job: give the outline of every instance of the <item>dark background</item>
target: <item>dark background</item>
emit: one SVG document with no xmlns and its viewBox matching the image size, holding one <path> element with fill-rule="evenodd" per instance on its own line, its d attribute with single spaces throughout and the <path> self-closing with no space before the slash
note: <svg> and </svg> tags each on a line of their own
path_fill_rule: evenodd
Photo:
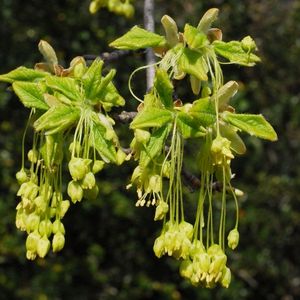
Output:
<svg viewBox="0 0 300 300">
<path fill-rule="evenodd" d="M 176 1 L 156 0 L 156 11 L 157 31 L 161 32 L 159 21 L 164 14 L 172 15 L 182 30 L 185 22 L 195 25 L 208 7 L 220 7 L 220 18 L 216 25 L 222 28 L 224 40 L 239 39 L 249 34 L 255 38 L 263 62 L 254 68 L 243 68 L 235 66 L 224 66 L 225 80 L 238 80 L 242 89 L 232 102 L 239 112 L 262 113 L 274 125 L 280 140 L 274 143 L 244 136 L 248 150 L 245 156 L 236 159 L 232 167 L 237 176 L 233 183 L 247 193 L 241 203 L 240 226 L 240 244 L 237 251 L 229 253 L 229 264 L 233 273 L 233 279 L 229 289 L 205 290 L 191 286 L 179 276 L 177 262 L 168 258 L 156 259 L 152 251 L 153 242 L 161 224 L 153 223 L 153 210 L 134 206 L 136 197 L 133 191 L 127 191 L 125 187 L 135 164 L 127 163 L 121 169 L 113 166 L 104 170 L 99 177 L 101 193 L 95 202 L 84 201 L 71 207 L 65 218 L 66 244 L 62 252 L 33 262 L 25 260 L 25 235 L 17 230 L 14 225 L 17 184 L 13 174 L 20 168 L 21 138 L 28 113 L 3 83 L 0 87 L 0 299 L 135 299 L 192 299 L 268 299 L 292 300 L 300 298 L 300 260 L 299 256 L 300 236 L 300 156 L 299 152 L 300 136 L 299 122 L 300 118 L 300 69 L 298 65 L 300 54 L 300 1 L 285 0 L 261 1 L 254 0 Z M 21 65 L 31 67 L 42 58 L 37 49 L 38 40 L 45 39 L 56 48 L 61 64 L 66 66 L 74 56 L 86 54 L 96 54 L 109 50 L 107 44 L 135 24 L 142 24 L 142 1 L 137 1 L 137 12 L 135 18 L 129 21 L 104 10 L 92 16 L 88 10 L 89 0 L 47 0 L 0 0 L 0 73 L 5 73 Z M 137 104 L 128 92 L 127 83 L 129 74 L 144 63 L 142 55 L 135 54 L 110 65 L 118 70 L 116 84 L 127 101 L 127 108 L 132 109 Z M 144 87 L 141 83 L 144 78 L 142 73 L 137 76 L 136 92 L 143 96 Z M 126 124 L 117 127 L 123 136 L 122 142 L 125 147 L 132 134 L 126 136 Z M 196 149 L 191 146 L 187 148 L 187 160 L 194 158 Z M 191 196 L 186 189 L 186 198 Z"/>
</svg>

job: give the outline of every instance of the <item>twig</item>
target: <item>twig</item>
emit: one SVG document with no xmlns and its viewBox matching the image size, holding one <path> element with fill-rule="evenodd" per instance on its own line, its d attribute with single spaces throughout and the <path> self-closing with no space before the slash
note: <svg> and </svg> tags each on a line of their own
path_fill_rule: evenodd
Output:
<svg viewBox="0 0 300 300">
<path fill-rule="evenodd" d="M 132 51 L 128 50 L 115 50 L 111 52 L 105 52 L 99 55 L 88 54 L 84 55 L 83 54 L 84 59 L 88 61 L 92 61 L 96 59 L 96 58 L 100 58 L 106 63 L 112 62 L 124 57 L 125 57 L 133 53 Z"/>
<path fill-rule="evenodd" d="M 153 32 L 155 31 L 154 12 L 154 0 L 145 0 L 144 3 L 144 26 L 146 30 Z M 149 90 L 153 85 L 153 83 L 155 72 L 154 66 L 150 66 L 152 67 L 147 68 L 147 90 Z M 151 65 L 155 63 L 155 58 L 153 50 L 151 48 L 147 48 L 149 49 L 146 49 L 146 61 L 147 65 Z"/>
</svg>

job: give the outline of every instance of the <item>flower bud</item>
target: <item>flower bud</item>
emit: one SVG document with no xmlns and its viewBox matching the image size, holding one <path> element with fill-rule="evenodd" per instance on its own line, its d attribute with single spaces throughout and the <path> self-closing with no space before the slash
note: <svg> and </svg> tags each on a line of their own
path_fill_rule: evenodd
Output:
<svg viewBox="0 0 300 300">
<path fill-rule="evenodd" d="M 52 242 L 52 248 L 53 252 L 57 252 L 63 249 L 65 243 L 65 239 L 64 235 L 60 232 L 56 232 L 58 233 L 54 234 Z"/>
<path fill-rule="evenodd" d="M 222 271 L 222 270 L 225 266 L 227 260 L 227 256 L 224 254 L 220 255 L 218 255 L 213 257 L 212 260 L 211 265 L 210 263 L 209 273 L 215 275 L 213 276 L 217 276 L 218 273 Z"/>
<path fill-rule="evenodd" d="M 43 40 L 41 40 L 38 45 L 39 50 L 43 56 L 46 61 L 47 62 L 53 64 L 57 64 L 58 62 L 56 54 L 54 50 L 51 45 L 47 42 Z"/>
<path fill-rule="evenodd" d="M 208 254 L 207 253 L 203 253 L 198 256 L 199 266 L 202 272 L 208 273 L 210 266 L 210 258 Z"/>
<path fill-rule="evenodd" d="M 68 185 L 67 192 L 70 197 L 72 202 L 75 203 L 78 201 L 79 203 L 82 199 L 83 195 L 83 190 L 79 183 L 77 181 L 71 180 Z"/>
<path fill-rule="evenodd" d="M 47 201 L 43 196 L 39 196 L 34 199 L 34 204 L 35 204 L 37 208 L 37 212 L 40 213 L 44 213 L 46 211 L 47 207 Z"/>
<path fill-rule="evenodd" d="M 185 221 L 183 221 L 179 224 L 179 228 L 180 232 L 181 232 L 190 240 L 192 239 L 193 233 L 193 225 Z"/>
<path fill-rule="evenodd" d="M 26 243 L 26 250 L 31 252 L 36 253 L 37 249 L 38 241 L 39 241 L 41 237 L 37 231 L 35 231 L 31 233 L 27 236 Z"/>
<path fill-rule="evenodd" d="M 102 170 L 104 166 L 104 161 L 100 160 L 95 160 L 92 168 L 92 172 L 95 174 Z"/>
<path fill-rule="evenodd" d="M 63 223 L 58 219 L 54 221 L 53 224 L 52 230 L 54 234 L 59 233 L 57 232 L 62 232 L 60 233 L 65 234 L 65 229 Z"/>
<path fill-rule="evenodd" d="M 156 221 L 158 220 L 162 220 L 168 211 L 169 209 L 169 205 L 164 201 L 160 200 L 158 206 L 156 207 L 154 220 Z"/>
<path fill-rule="evenodd" d="M 69 171 L 72 177 L 75 181 L 83 179 L 86 174 L 87 172 L 88 174 L 88 167 L 84 159 L 80 158 L 73 157 L 70 161 L 68 165 L 69 167 Z"/>
<path fill-rule="evenodd" d="M 73 153 L 79 155 L 81 147 L 80 143 L 78 141 L 74 141 L 70 143 L 69 148 L 70 153 Z"/>
<path fill-rule="evenodd" d="M 239 240 L 239 233 L 237 229 L 235 227 L 234 229 L 230 231 L 227 238 L 228 240 L 228 247 L 232 249 L 233 250 L 238 246 Z"/>
<path fill-rule="evenodd" d="M 32 231 L 37 231 L 39 226 L 40 220 L 40 216 L 35 213 L 31 213 L 27 218 L 26 223 L 26 230 L 28 233 Z"/>
<path fill-rule="evenodd" d="M 39 257 L 44 258 L 49 251 L 50 247 L 50 242 L 46 235 L 39 239 L 37 246 L 37 253 Z"/>
<path fill-rule="evenodd" d="M 257 47 L 255 41 L 250 37 L 252 36 L 247 36 L 242 39 L 241 44 L 242 47 L 245 52 L 251 52 L 257 49 Z"/>
<path fill-rule="evenodd" d="M 165 254 L 165 250 L 164 247 L 165 249 L 164 236 L 162 235 L 157 238 L 156 239 L 153 246 L 153 250 L 155 254 L 158 258 L 163 257 L 161 256 Z"/>
<path fill-rule="evenodd" d="M 191 278 L 191 277 L 193 273 L 193 264 L 191 260 L 187 259 L 181 262 L 179 271 L 181 276 L 185 278 Z"/>
<path fill-rule="evenodd" d="M 29 260 L 34 260 L 36 257 L 36 252 L 28 251 L 26 253 L 26 258 Z"/>
<path fill-rule="evenodd" d="M 63 200 L 61 203 L 60 207 L 59 216 L 61 218 L 63 218 L 68 210 L 70 206 L 70 201 L 68 200 Z"/>
<path fill-rule="evenodd" d="M 81 182 L 81 185 L 82 189 L 91 189 L 95 186 L 95 182 L 96 183 L 94 174 L 92 172 L 88 172 L 84 177 Z"/>
<path fill-rule="evenodd" d="M 27 182 L 28 182 L 29 179 L 25 170 L 24 169 L 23 167 L 21 170 L 16 173 L 16 178 L 19 184 L 21 184 Z"/>
<path fill-rule="evenodd" d="M 152 175 L 151 177 L 150 175 L 149 182 L 149 190 L 155 193 L 159 193 L 161 191 L 162 185 L 162 181 L 160 176 L 158 175 Z"/>
<path fill-rule="evenodd" d="M 52 226 L 53 228 L 52 222 L 48 219 L 46 220 L 42 220 L 39 225 L 39 232 L 41 236 L 45 236 L 49 237 L 52 233 Z"/>
<path fill-rule="evenodd" d="M 32 150 L 29 150 L 28 155 L 27 153 L 28 159 L 29 161 L 33 163 L 36 163 L 38 159 L 38 151 L 34 149 L 30 149 Z"/>
<path fill-rule="evenodd" d="M 231 272 L 229 268 L 228 267 L 224 267 L 223 272 L 222 270 L 221 284 L 223 287 L 228 288 L 230 284 L 231 280 Z"/>
<path fill-rule="evenodd" d="M 147 143 L 150 138 L 151 135 L 149 131 L 141 129 L 136 129 L 134 132 L 135 137 L 137 142 L 144 144 Z"/>
</svg>

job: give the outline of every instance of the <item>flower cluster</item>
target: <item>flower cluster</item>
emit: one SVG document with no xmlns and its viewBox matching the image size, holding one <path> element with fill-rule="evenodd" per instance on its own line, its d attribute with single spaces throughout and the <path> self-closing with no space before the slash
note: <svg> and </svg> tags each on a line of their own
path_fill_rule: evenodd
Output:
<svg viewBox="0 0 300 300">
<path fill-rule="evenodd" d="M 130 3 L 133 0 L 93 0 L 91 1 L 89 9 L 92 14 L 96 13 L 97 11 L 103 7 L 106 7 L 109 11 L 114 13 L 118 15 L 122 15 L 126 17 L 127 18 L 132 18 L 135 12 L 134 6 Z"/>
</svg>

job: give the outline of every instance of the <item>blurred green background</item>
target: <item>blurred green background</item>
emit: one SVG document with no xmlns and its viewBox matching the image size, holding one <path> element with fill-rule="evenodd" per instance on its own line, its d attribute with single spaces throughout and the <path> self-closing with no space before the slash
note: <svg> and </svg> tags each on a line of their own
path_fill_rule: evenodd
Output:
<svg viewBox="0 0 300 300">
<path fill-rule="evenodd" d="M 240 39 L 249 34 L 255 38 L 263 62 L 254 68 L 243 68 L 235 66 L 224 66 L 225 80 L 239 80 L 241 88 L 240 93 L 234 100 L 234 105 L 239 112 L 263 113 L 277 130 L 279 142 L 271 143 L 244 136 L 248 150 L 246 155 L 235 160 L 233 168 L 237 176 L 233 184 L 247 192 L 241 203 L 240 226 L 240 244 L 237 251 L 229 253 L 229 263 L 233 273 L 233 279 L 229 289 L 206 290 L 192 287 L 178 275 L 178 265 L 173 259 L 163 258 L 159 260 L 154 257 L 151 247 L 161 225 L 153 222 L 153 209 L 135 208 L 135 193 L 125 189 L 134 166 L 132 162 L 121 168 L 106 168 L 99 177 L 101 191 L 99 199 L 93 202 L 84 201 L 80 204 L 72 206 L 65 218 L 66 244 L 62 252 L 33 262 L 25 260 L 25 235 L 17 230 L 14 225 L 17 184 L 13 175 L 20 168 L 21 150 L 21 137 L 28 113 L 4 83 L 0 87 L 0 299 L 77 299 L 143 299 L 148 300 L 243 299 L 289 300 L 300 299 L 300 203 L 299 199 L 300 187 L 300 68 L 298 64 L 300 56 L 300 0 L 286 0 L 227 0 L 201 1 L 197 0 L 171 1 L 156 0 L 156 12 L 157 30 L 161 31 L 159 20 L 166 13 L 175 18 L 182 29 L 185 22 L 196 24 L 207 8 L 220 7 L 220 18 L 216 25 L 223 29 L 223 40 Z M 136 1 L 137 11 L 135 18 L 129 21 L 104 10 L 92 16 L 88 10 L 89 0 L 50 0 L 46 2 L 38 0 L 1 0 L 0 19 L 0 74 L 22 65 L 31 67 L 42 58 L 36 48 L 39 40 L 44 39 L 51 43 L 57 50 L 61 63 L 66 66 L 74 56 L 86 54 L 96 54 L 109 50 L 107 44 L 135 24 L 143 25 L 142 10 L 143 1 Z M 128 102 L 127 108 L 132 110 L 136 103 L 128 92 L 127 82 L 130 72 L 143 64 L 143 55 L 136 54 L 110 65 L 118 70 L 116 84 Z M 140 86 L 144 73 L 136 76 L 138 84 L 135 88 L 138 94 L 143 95 L 145 86 Z M 192 146 L 187 148 L 188 158 L 193 159 L 196 149 Z M 117 128 L 124 135 L 127 125 L 121 125 Z M 126 148 L 130 136 L 124 136 L 122 142 Z M 191 197 L 186 189 L 186 198 Z"/>
</svg>

